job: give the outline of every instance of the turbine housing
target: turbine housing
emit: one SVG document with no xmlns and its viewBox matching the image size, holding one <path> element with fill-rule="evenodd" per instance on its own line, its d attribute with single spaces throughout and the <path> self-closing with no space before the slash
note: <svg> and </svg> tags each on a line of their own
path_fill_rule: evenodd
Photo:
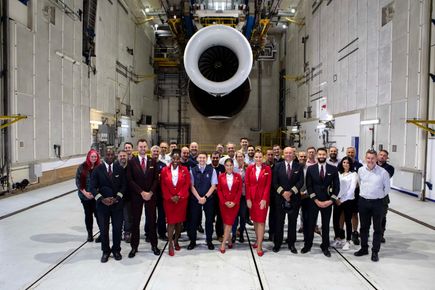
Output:
<svg viewBox="0 0 435 290">
<path fill-rule="evenodd" d="M 192 36 L 185 49 L 184 56 L 184 64 L 186 72 L 190 79 L 189 86 L 189 95 L 193 105 L 202 115 L 216 119 L 216 115 L 221 119 L 225 119 L 231 117 L 241 111 L 249 98 L 250 84 L 248 77 L 252 68 L 253 58 L 251 47 L 247 39 L 237 30 L 228 26 L 222 25 L 212 25 L 201 29 Z"/>
</svg>

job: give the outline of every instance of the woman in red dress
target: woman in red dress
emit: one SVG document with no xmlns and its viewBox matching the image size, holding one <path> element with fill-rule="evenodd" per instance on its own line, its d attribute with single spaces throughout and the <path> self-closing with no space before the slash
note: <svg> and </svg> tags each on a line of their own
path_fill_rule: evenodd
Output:
<svg viewBox="0 0 435 290">
<path fill-rule="evenodd" d="M 163 199 L 163 204 L 167 222 L 167 228 L 169 244 L 169 255 L 174 256 L 174 243 L 175 245 L 175 250 L 180 250 L 178 239 L 181 232 L 182 224 L 186 219 L 186 211 L 188 203 L 190 182 L 190 174 L 187 168 L 180 165 L 180 150 L 174 149 L 172 153 L 172 160 L 169 166 L 163 168 L 161 175 L 161 187 Z M 175 241 L 173 244 L 174 229 L 175 231 Z"/>
<path fill-rule="evenodd" d="M 254 156 L 255 162 L 247 168 L 245 177 L 246 193 L 246 197 L 247 205 L 250 210 L 251 218 L 254 223 L 254 227 L 256 235 L 256 243 L 252 246 L 257 249 L 258 256 L 262 256 L 264 253 L 262 249 L 262 245 L 265 229 L 265 224 L 270 196 L 270 190 L 272 174 L 269 166 L 263 164 L 263 155 L 261 151 L 257 151 Z"/>
<path fill-rule="evenodd" d="M 232 241 L 230 238 L 230 233 L 232 229 L 233 224 L 238 213 L 240 205 L 240 200 L 242 191 L 243 183 L 240 174 L 233 172 L 234 167 L 234 163 L 232 159 L 228 158 L 224 163 L 226 172 L 219 175 L 218 180 L 217 192 L 219 197 L 219 202 L 220 210 L 224 226 L 224 234 L 222 243 L 220 248 L 220 252 L 225 254 L 225 245 L 228 240 L 228 247 L 232 249 Z"/>
</svg>

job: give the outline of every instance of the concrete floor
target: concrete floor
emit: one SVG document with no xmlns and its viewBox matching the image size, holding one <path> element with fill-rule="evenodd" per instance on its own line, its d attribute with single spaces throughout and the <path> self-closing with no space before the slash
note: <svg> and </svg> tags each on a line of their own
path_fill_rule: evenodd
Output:
<svg viewBox="0 0 435 290">
<path fill-rule="evenodd" d="M 332 257 L 327 259 L 320 251 L 320 237 L 316 235 L 312 251 L 307 254 L 291 254 L 284 245 L 280 253 L 272 253 L 272 242 L 266 242 L 264 247 L 266 251 L 263 257 L 252 255 L 250 245 L 247 241 L 222 254 L 218 250 L 218 241 L 214 242 L 217 250 L 210 251 L 206 248 L 203 235 L 199 234 L 199 246 L 192 251 L 186 251 L 187 237 L 183 234 L 182 250 L 171 257 L 167 254 L 167 248 L 160 258 L 151 254 L 150 247 L 142 238 L 138 254 L 133 260 L 127 257 L 130 247 L 122 241 L 122 261 L 116 261 L 111 257 L 106 265 L 99 262 L 101 255 L 100 244 L 85 242 L 86 236 L 82 207 L 75 192 L 7 217 L 6 215 L 74 189 L 74 182 L 65 182 L 58 185 L 47 187 L 6 199 L 0 200 L 0 289 L 25 289 L 29 287 L 39 289 L 145 289 L 183 289 L 371 289 L 435 289 L 431 277 L 435 268 L 435 231 L 395 213 L 389 211 L 386 237 L 387 243 L 382 245 L 379 263 L 372 263 L 369 256 L 358 258 L 352 255 L 356 248 L 349 251 L 331 249 Z M 391 207 L 435 227 L 435 204 L 431 202 L 422 203 L 413 197 L 396 192 L 391 192 Z M 300 251 L 303 237 L 299 233 L 296 246 Z M 254 234 L 252 226 L 247 228 L 252 242 Z M 159 241 L 162 250 L 166 243 Z"/>
</svg>

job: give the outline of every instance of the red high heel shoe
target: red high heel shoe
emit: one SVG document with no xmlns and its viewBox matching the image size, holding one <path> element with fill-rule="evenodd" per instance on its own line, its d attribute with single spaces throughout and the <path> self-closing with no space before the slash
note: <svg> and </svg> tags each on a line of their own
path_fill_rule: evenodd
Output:
<svg viewBox="0 0 435 290">
<path fill-rule="evenodd" d="M 264 255 L 264 251 L 262 250 L 258 251 L 257 252 L 258 256 L 261 257 Z"/>
<path fill-rule="evenodd" d="M 176 251 L 180 251 L 181 248 L 179 244 L 177 243 L 179 242 L 175 243 L 175 249 Z"/>
<path fill-rule="evenodd" d="M 252 247 L 255 249 L 258 247 L 257 243 L 254 243 Z"/>
<path fill-rule="evenodd" d="M 174 254 L 174 248 L 169 248 L 169 256 L 174 256 L 175 252 Z"/>
<path fill-rule="evenodd" d="M 233 244 L 231 243 L 232 244 L 228 244 L 228 248 L 231 249 L 233 248 Z"/>
<path fill-rule="evenodd" d="M 220 251 L 223 255 L 225 252 L 225 248 L 221 249 L 223 248 L 220 248 Z"/>
</svg>

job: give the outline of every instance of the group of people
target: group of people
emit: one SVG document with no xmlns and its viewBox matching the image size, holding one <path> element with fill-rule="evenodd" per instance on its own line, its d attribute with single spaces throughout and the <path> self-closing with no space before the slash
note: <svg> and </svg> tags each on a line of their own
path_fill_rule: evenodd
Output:
<svg viewBox="0 0 435 290">
<path fill-rule="evenodd" d="M 220 242 L 219 252 L 223 253 L 234 246 L 238 234 L 240 243 L 244 242 L 246 223 L 252 220 L 255 232 L 253 247 L 259 256 L 264 255 L 263 244 L 267 216 L 269 240 L 274 242 L 273 252 L 279 252 L 284 242 L 292 253 L 296 254 L 297 221 L 300 212 L 300 230 L 304 236 L 304 245 L 300 253 L 307 253 L 312 249 L 315 231 L 322 235 L 321 249 L 325 256 L 330 257 L 330 245 L 329 224 L 333 213 L 334 237 L 333 246 L 348 250 L 353 245 L 362 244 L 355 257 L 369 254 L 368 238 L 371 222 L 374 229 L 371 260 L 377 262 L 381 242 L 385 242 L 384 234 L 389 200 L 390 180 L 394 173 L 394 167 L 387 163 L 388 151 L 382 150 L 378 153 L 372 150 L 366 152 L 364 166 L 356 158 L 355 147 L 347 148 L 345 157 L 338 159 L 338 150 L 335 146 L 328 149 L 310 147 L 305 151 L 296 152 L 295 147 L 285 147 L 282 153 L 279 144 L 267 150 L 264 157 L 261 148 L 250 145 L 247 138 L 241 138 L 239 151 L 233 143 L 226 144 L 226 156 L 220 143 L 211 155 L 199 150 L 197 142 L 192 142 L 189 147 L 177 148 L 177 144 L 163 142 L 158 146 L 152 146 L 148 157 L 148 142 L 143 139 L 138 140 L 136 148 L 138 154 L 133 154 L 133 144 L 127 142 L 118 153 L 116 162 L 114 149 L 107 150 L 102 161 L 97 151 L 90 149 L 84 163 L 79 166 L 76 177 L 78 193 L 84 208 L 88 241 L 93 241 L 93 214 L 99 226 L 102 251 L 101 263 L 107 262 L 111 253 L 116 260 L 123 259 L 120 251 L 122 238 L 131 245 L 130 259 L 137 255 L 140 237 L 140 223 L 143 209 L 145 209 L 145 234 L 154 254 L 159 256 L 158 239 L 168 240 L 168 250 L 170 257 L 181 249 L 178 238 L 185 229 L 190 242 L 186 249 L 192 250 L 197 246 L 197 231 L 202 229 L 202 217 L 204 211 L 206 244 L 209 250 L 215 249 L 212 239 L 215 226 L 216 235 Z M 111 219 L 113 234 L 113 246 L 109 245 L 109 225 Z M 284 228 L 286 216 L 288 221 L 287 237 L 284 241 Z M 321 231 L 318 231 L 317 223 L 319 212 L 321 216 Z M 358 230 L 358 220 L 361 224 L 359 237 Z"/>
</svg>

